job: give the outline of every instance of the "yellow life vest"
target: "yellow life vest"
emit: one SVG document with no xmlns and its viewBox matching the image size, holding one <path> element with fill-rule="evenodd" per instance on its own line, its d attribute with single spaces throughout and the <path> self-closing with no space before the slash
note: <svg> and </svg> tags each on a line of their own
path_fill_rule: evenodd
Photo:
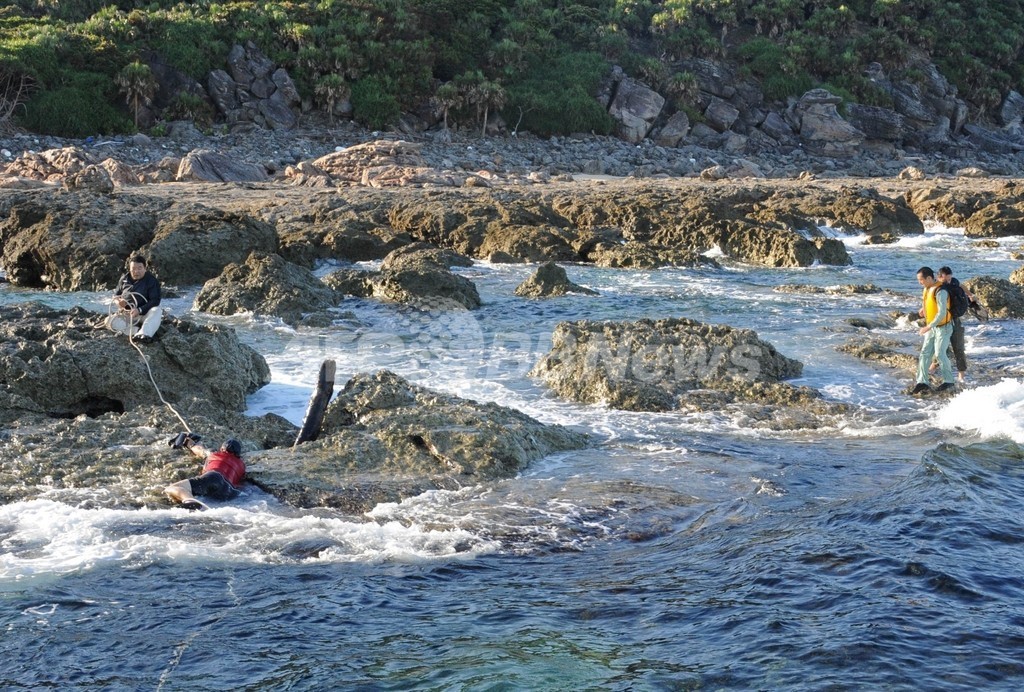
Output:
<svg viewBox="0 0 1024 692">
<path fill-rule="evenodd" d="M 938 303 L 935 296 L 939 289 L 945 289 L 947 298 L 946 314 L 944 320 L 935 326 L 943 326 L 949 323 L 953 317 L 950 308 L 949 292 L 944 285 L 938 283 L 929 288 L 924 288 L 922 296 L 925 313 L 925 323 L 929 325 L 939 312 Z"/>
</svg>

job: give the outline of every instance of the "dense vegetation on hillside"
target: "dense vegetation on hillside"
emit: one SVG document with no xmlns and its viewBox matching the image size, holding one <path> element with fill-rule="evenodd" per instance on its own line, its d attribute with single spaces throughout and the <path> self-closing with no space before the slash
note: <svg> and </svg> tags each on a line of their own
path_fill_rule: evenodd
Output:
<svg viewBox="0 0 1024 692">
<path fill-rule="evenodd" d="M 980 118 L 996 107 L 1010 88 L 1024 91 L 1024 0 L 846 0 L 312 0 L 307 2 L 234 0 L 186 2 L 163 0 L 7 0 L 0 12 L 0 125 L 12 120 L 33 131 L 72 135 L 132 131 L 139 105 L 151 99 L 156 88 L 150 65 L 161 61 L 203 83 L 210 69 L 222 68 L 231 45 L 251 41 L 291 75 L 302 95 L 323 109 L 349 97 L 355 119 L 374 128 L 393 122 L 401 111 L 421 111 L 428 104 L 447 121 L 480 122 L 486 111 L 500 111 L 511 125 L 542 134 L 609 130 L 611 122 L 592 94 L 612 63 L 653 85 L 681 109 L 691 106 L 697 83 L 678 61 L 690 57 L 724 58 L 761 80 L 766 99 L 784 99 L 821 83 L 861 103 L 886 105 L 886 96 L 861 75 L 868 62 L 879 62 L 888 70 L 906 69 L 915 55 L 929 57 L 958 88 Z M 160 115 L 210 121 L 209 106 L 184 91 Z"/>
</svg>

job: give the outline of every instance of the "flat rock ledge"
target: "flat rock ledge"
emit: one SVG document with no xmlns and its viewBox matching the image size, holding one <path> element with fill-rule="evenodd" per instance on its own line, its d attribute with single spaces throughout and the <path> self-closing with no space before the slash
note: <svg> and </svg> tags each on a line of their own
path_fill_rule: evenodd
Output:
<svg viewBox="0 0 1024 692">
<path fill-rule="evenodd" d="M 601 404 L 628 411 L 737 411 L 745 424 L 780 429 L 820 427 L 816 417 L 844 412 L 844 406 L 825 402 L 815 389 L 791 386 L 780 381 L 802 375 L 802 364 L 779 353 L 774 346 L 760 339 L 754 331 L 698 322 L 683 318 L 626 322 L 577 321 L 559 323 L 552 336 L 552 350 L 531 370 L 531 375 L 542 379 L 557 395 L 577 402 Z"/>
</svg>

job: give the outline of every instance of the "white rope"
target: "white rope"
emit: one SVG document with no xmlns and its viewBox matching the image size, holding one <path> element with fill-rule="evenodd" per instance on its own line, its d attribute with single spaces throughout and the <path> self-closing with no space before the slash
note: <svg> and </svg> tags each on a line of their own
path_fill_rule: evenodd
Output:
<svg viewBox="0 0 1024 692">
<path fill-rule="evenodd" d="M 133 321 L 131 315 L 132 310 L 137 308 L 139 293 L 128 292 L 121 295 L 127 304 L 125 307 L 118 307 L 117 314 L 125 320 L 129 343 L 140 355 L 146 368 L 150 380 L 161 402 L 174 414 L 184 427 L 186 432 L 192 432 L 190 427 L 179 413 L 163 396 L 154 378 L 148 358 L 135 341 L 134 336 Z M 108 317 L 116 313 L 112 310 L 108 310 Z M 117 303 L 111 301 L 111 307 Z"/>
</svg>

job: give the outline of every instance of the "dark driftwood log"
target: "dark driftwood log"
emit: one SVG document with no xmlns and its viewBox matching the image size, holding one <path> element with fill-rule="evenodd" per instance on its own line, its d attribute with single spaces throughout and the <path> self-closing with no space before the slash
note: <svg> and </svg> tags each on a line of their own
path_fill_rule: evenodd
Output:
<svg viewBox="0 0 1024 692">
<path fill-rule="evenodd" d="M 323 419 L 334 390 L 336 366 L 335 361 L 328 359 L 321 364 L 318 380 L 314 393 L 311 397 L 299 432 L 293 446 L 309 441 L 314 440 L 318 437 Z"/>
</svg>

